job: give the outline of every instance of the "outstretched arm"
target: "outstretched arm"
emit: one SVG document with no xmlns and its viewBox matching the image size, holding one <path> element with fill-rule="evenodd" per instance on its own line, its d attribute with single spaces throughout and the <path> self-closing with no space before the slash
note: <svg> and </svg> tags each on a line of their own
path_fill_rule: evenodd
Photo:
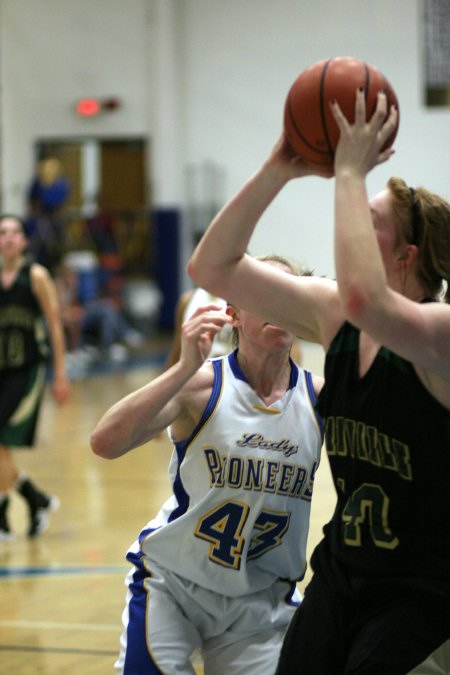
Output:
<svg viewBox="0 0 450 675">
<path fill-rule="evenodd" d="M 334 282 L 312 277 L 294 277 L 254 259 L 246 253 L 253 232 L 261 216 L 280 191 L 291 179 L 314 174 L 313 170 L 304 165 L 292 150 L 283 134 L 262 166 L 224 207 L 214 219 L 206 231 L 188 263 L 188 272 L 196 284 L 238 306 L 280 326 L 299 336 L 326 345 L 333 336 L 341 317 Z"/>
<path fill-rule="evenodd" d="M 419 304 L 420 297 L 407 297 L 401 287 L 395 288 L 389 282 L 374 227 L 366 191 L 366 175 L 374 166 L 389 159 L 392 150 L 381 150 L 396 125 L 397 112 L 393 107 L 386 121 L 386 96 L 380 92 L 376 110 L 371 119 L 366 122 L 364 93 L 357 92 L 354 125 L 348 123 L 336 103 L 332 108 L 340 133 L 335 162 L 335 259 L 339 294 L 346 317 L 375 340 L 412 362 L 422 373 L 424 384 L 444 403 L 450 406 L 450 307 L 443 303 Z M 388 220 L 393 217 L 387 211 Z"/>
<path fill-rule="evenodd" d="M 358 89 L 356 96 L 354 125 L 350 125 L 341 111 L 337 103 L 332 104 L 332 111 L 340 130 L 340 136 L 335 159 L 335 263 L 340 296 L 347 316 L 352 319 L 359 315 L 371 296 L 376 298 L 386 294 L 387 288 L 387 278 L 375 232 L 366 189 L 366 176 L 373 167 L 391 156 L 392 150 L 380 151 L 386 140 L 394 129 L 397 117 L 396 111 L 392 110 L 388 120 L 384 123 L 386 115 L 386 98 L 384 94 L 379 94 L 377 108 L 371 119 L 366 123 L 364 93 Z"/>
<path fill-rule="evenodd" d="M 110 408 L 99 421 L 91 436 L 91 446 L 94 453 L 108 459 L 116 458 L 145 443 L 177 420 L 190 432 L 198 421 L 195 417 L 195 409 L 203 406 L 202 383 L 206 382 L 206 389 L 212 384 L 207 377 L 198 379 L 197 374 L 209 354 L 214 336 L 230 319 L 225 313 L 213 305 L 199 309 L 182 325 L 182 349 L 179 361 L 148 384 L 128 395 Z"/>
</svg>

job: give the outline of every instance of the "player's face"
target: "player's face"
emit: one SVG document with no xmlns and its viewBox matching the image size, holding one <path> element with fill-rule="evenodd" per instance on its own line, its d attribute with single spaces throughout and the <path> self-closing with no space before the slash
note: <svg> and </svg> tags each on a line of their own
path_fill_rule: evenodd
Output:
<svg viewBox="0 0 450 675">
<path fill-rule="evenodd" d="M 27 243 L 26 238 L 20 223 L 14 218 L 5 218 L 0 221 L 0 251 L 4 257 L 9 257 L 21 254 L 25 248 Z"/>
<path fill-rule="evenodd" d="M 294 342 L 295 336 L 276 325 L 264 321 L 252 314 L 244 310 L 236 310 L 236 315 L 237 326 L 239 330 L 239 340 L 240 344 L 244 340 L 265 349 L 282 350 L 289 350 Z M 292 270 L 287 266 L 275 261 L 264 261 L 265 263 L 276 267 L 290 274 L 293 274 Z"/>
<path fill-rule="evenodd" d="M 395 269 L 395 265 L 398 260 L 397 247 L 397 234 L 391 209 L 389 192 L 384 190 L 373 197 L 370 201 L 370 207 L 375 231 L 383 262 L 389 279 L 390 273 Z"/>
</svg>

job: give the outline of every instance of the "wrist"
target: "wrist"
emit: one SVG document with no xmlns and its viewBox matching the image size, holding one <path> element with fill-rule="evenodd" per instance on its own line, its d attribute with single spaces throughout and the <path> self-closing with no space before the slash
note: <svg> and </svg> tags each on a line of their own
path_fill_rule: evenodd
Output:
<svg viewBox="0 0 450 675">
<path fill-rule="evenodd" d="M 279 192 L 293 177 L 289 166 L 277 160 L 277 157 L 269 157 L 263 164 L 258 174 L 262 176 L 269 182 L 274 192 Z"/>
<path fill-rule="evenodd" d="M 181 354 L 179 361 L 173 366 L 175 377 L 177 377 L 178 381 L 180 387 L 184 385 L 198 370 L 201 364 L 197 364 L 185 358 Z"/>
<path fill-rule="evenodd" d="M 365 185 L 366 175 L 359 170 L 353 167 L 344 167 L 340 168 L 338 167 L 335 172 L 335 177 L 336 183 L 360 185 Z"/>
<path fill-rule="evenodd" d="M 359 172 L 354 166 L 343 164 L 336 163 L 335 168 L 335 177 L 353 177 L 357 176 Z"/>
</svg>

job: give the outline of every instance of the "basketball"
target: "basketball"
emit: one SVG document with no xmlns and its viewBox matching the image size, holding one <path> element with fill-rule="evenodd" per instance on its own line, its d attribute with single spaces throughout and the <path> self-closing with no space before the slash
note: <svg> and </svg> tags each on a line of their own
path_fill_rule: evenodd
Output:
<svg viewBox="0 0 450 675">
<path fill-rule="evenodd" d="M 319 61 L 301 72 L 290 88 L 286 99 L 284 111 L 284 128 L 287 139 L 292 148 L 309 166 L 333 173 L 334 155 L 339 136 L 339 131 L 328 103 L 334 99 L 338 102 L 343 113 L 350 123 L 354 123 L 356 90 L 361 87 L 365 92 L 366 110 L 366 119 L 370 119 L 376 107 L 378 91 L 384 90 L 387 100 L 387 118 L 391 106 L 395 104 L 399 110 L 397 97 L 392 86 L 377 68 L 360 60 L 349 57 L 337 57 Z M 390 147 L 393 143 L 397 134 L 399 121 L 398 116 L 396 128 L 387 141 L 383 149 Z"/>
</svg>

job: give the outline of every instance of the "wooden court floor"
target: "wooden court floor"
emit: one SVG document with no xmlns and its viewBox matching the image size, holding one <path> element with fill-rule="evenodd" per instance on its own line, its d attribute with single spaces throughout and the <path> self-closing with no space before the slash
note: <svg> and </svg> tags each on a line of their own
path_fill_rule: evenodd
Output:
<svg viewBox="0 0 450 675">
<path fill-rule="evenodd" d="M 145 523 L 152 517 L 169 494 L 167 471 L 170 447 L 165 435 L 117 460 L 109 461 L 98 458 L 89 449 L 89 434 L 102 414 L 114 401 L 155 377 L 157 365 L 93 376 L 74 382 L 71 400 L 62 408 L 56 407 L 47 391 L 40 419 L 38 446 L 34 452 L 16 451 L 17 463 L 44 489 L 60 498 L 62 507 L 53 515 L 49 530 L 34 541 L 25 537 L 26 513 L 23 502 L 13 495 L 9 518 L 16 535 L 13 542 L 0 542 L 0 675 L 111 675 L 118 648 L 125 589 L 123 579 L 129 567 L 124 558 L 127 549 Z M 334 507 L 334 494 L 326 456 L 325 452 L 316 477 L 309 545 L 309 552 L 320 538 L 322 525 L 329 519 Z M 303 366 L 321 373 L 322 357 L 317 348 L 306 345 Z M 305 579 L 300 585 L 301 590 L 310 577 L 309 569 Z"/>
</svg>

